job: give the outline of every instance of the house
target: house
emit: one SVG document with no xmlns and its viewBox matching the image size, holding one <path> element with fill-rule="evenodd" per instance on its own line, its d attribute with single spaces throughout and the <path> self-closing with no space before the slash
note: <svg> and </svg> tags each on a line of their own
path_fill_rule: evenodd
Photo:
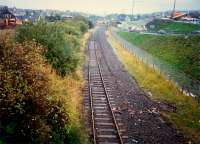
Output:
<svg viewBox="0 0 200 144">
<path fill-rule="evenodd" d="M 189 23 L 198 24 L 200 24 L 200 19 L 198 18 L 191 17 L 190 15 L 187 16 L 182 18 L 181 21 Z"/>
<path fill-rule="evenodd" d="M 186 22 L 187 23 L 200 24 L 200 19 L 198 18 L 193 17 L 189 14 L 180 12 L 173 12 L 171 16 L 171 19 L 178 21 Z"/>
<path fill-rule="evenodd" d="M 171 16 L 171 19 L 178 20 L 182 19 L 184 17 L 188 15 L 185 13 L 180 12 L 176 11 L 174 11 Z"/>
<path fill-rule="evenodd" d="M 64 20 L 72 19 L 74 17 L 70 15 L 63 14 L 62 16 L 61 14 L 61 19 Z"/>
<path fill-rule="evenodd" d="M 13 28 L 17 25 L 21 25 L 22 23 L 23 22 L 19 20 L 9 11 L 8 7 L 4 6 L 1 6 L 0 9 L 0 28 L 2 29 L 9 28 Z"/>
</svg>

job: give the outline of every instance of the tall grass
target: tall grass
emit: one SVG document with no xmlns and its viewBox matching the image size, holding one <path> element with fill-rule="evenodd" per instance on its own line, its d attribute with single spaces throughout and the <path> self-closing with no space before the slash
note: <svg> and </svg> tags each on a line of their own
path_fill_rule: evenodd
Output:
<svg viewBox="0 0 200 144">
<path fill-rule="evenodd" d="M 109 38 L 115 51 L 116 51 L 117 55 L 128 71 L 137 81 L 141 87 L 143 87 L 147 92 L 151 92 L 153 96 L 151 97 L 154 99 L 162 101 L 165 101 L 169 103 L 175 104 L 177 108 L 177 112 L 173 113 L 174 112 L 162 112 L 163 116 L 167 117 L 170 121 L 174 122 L 181 131 L 189 138 L 194 141 L 198 143 L 200 143 L 200 107 L 198 103 L 192 98 L 184 95 L 177 89 L 173 83 L 173 82 L 166 80 L 165 77 L 158 72 L 151 68 L 147 65 L 140 61 L 132 54 L 122 47 L 122 46 L 109 32 Z"/>
</svg>

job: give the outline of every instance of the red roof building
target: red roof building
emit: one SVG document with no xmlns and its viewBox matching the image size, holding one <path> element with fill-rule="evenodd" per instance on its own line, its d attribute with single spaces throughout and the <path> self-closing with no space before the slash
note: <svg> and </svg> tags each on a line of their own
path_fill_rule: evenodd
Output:
<svg viewBox="0 0 200 144">
<path fill-rule="evenodd" d="M 176 11 L 172 13 L 171 18 L 177 20 L 177 19 L 181 19 L 181 18 L 186 16 L 187 14 L 186 13 L 178 12 L 177 13 Z"/>
<path fill-rule="evenodd" d="M 9 11 L 8 7 L 0 7 L 0 28 L 12 28 L 16 26 L 17 25 L 23 24 L 21 23 L 23 22 L 19 20 Z"/>
</svg>

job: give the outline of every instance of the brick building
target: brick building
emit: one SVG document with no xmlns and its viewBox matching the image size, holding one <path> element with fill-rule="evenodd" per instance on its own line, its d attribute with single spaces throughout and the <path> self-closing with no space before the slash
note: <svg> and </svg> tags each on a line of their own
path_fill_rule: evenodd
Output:
<svg viewBox="0 0 200 144">
<path fill-rule="evenodd" d="M 21 23 L 23 22 L 19 20 L 9 11 L 8 7 L 4 6 L 1 6 L 0 9 L 0 27 L 1 29 L 8 28 L 13 28 L 17 25 L 23 24 Z"/>
</svg>

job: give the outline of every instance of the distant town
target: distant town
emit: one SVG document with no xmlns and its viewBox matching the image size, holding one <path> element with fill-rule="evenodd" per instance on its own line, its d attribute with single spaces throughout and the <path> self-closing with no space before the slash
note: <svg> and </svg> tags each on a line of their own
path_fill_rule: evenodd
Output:
<svg viewBox="0 0 200 144">
<path fill-rule="evenodd" d="M 0 27 L 1 29 L 6 28 L 11 28 L 24 23 L 29 22 L 36 22 L 42 19 L 48 20 L 49 21 L 62 20 L 66 19 L 70 19 L 73 17 L 82 15 L 81 16 L 89 17 L 89 15 L 84 13 L 78 12 L 63 11 L 55 10 L 39 10 L 25 9 L 21 9 L 14 7 L 11 8 L 6 6 L 0 6 Z M 92 17 L 94 17 L 93 20 L 98 17 L 90 15 Z"/>
<path fill-rule="evenodd" d="M 172 22 L 176 22 L 192 24 L 199 25 L 200 23 L 200 11 L 167 11 L 165 12 L 156 12 L 151 14 L 135 15 L 118 14 L 114 14 L 106 16 L 106 20 L 107 22 L 111 22 L 115 25 L 127 31 L 131 31 L 140 32 L 150 31 L 157 28 L 155 22 L 159 22 L 158 21 L 163 23 Z M 160 33 L 165 33 L 164 31 L 160 31 Z"/>
<path fill-rule="evenodd" d="M 132 31 L 141 32 L 150 31 L 154 29 L 156 29 L 156 25 L 154 25 L 154 21 L 166 22 L 171 21 L 178 22 L 195 24 L 199 25 L 200 23 L 200 10 L 183 11 L 173 10 L 174 11 L 157 12 L 149 14 L 139 14 L 135 15 L 121 14 L 111 14 L 104 17 L 78 12 L 65 11 L 53 10 L 39 10 L 25 9 L 21 9 L 14 7 L 10 8 L 6 6 L 0 6 L 0 27 L 1 29 L 6 28 L 11 28 L 17 26 L 15 25 L 20 25 L 27 22 L 36 22 L 42 19 L 44 19 L 51 22 L 51 21 L 60 20 L 70 19 L 74 17 L 75 16 L 79 16 L 79 15 L 87 17 L 88 19 L 94 23 L 98 22 L 103 23 L 107 23 L 115 25 L 127 31 Z M 160 33 L 165 33 L 165 31 L 161 30 Z M 199 31 L 195 32 L 199 34 Z"/>
</svg>

